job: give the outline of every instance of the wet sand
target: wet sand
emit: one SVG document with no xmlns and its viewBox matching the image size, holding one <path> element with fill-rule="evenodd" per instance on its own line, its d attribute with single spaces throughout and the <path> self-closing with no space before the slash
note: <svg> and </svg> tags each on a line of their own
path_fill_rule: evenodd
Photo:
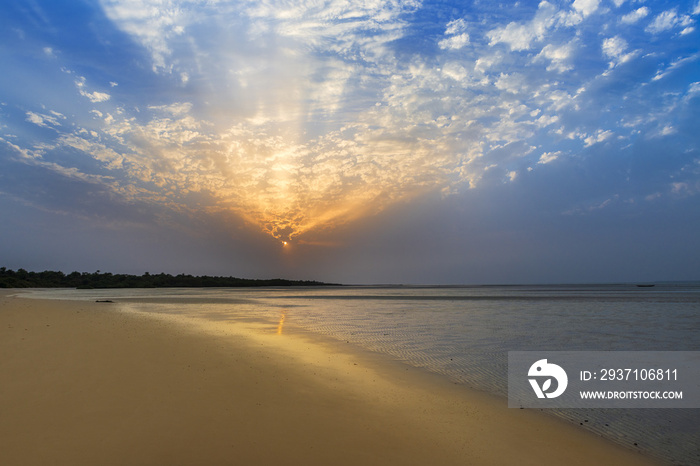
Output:
<svg viewBox="0 0 700 466">
<path fill-rule="evenodd" d="M 119 303 L 104 303 L 37 300 L 11 296 L 15 291 L 0 291 L 0 465 L 327 465 L 510 465 L 633 465 L 656 464 L 651 460 L 541 412 L 506 408 L 506 401 L 450 383 L 444 379 L 338 342 L 302 332 L 262 325 L 189 321 L 124 312 Z"/>
</svg>

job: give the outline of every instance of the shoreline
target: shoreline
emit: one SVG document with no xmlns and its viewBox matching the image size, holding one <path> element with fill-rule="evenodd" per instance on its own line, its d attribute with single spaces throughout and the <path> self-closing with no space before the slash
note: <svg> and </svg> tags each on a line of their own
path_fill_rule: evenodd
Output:
<svg viewBox="0 0 700 466">
<path fill-rule="evenodd" d="M 5 290 L 0 293 L 0 372 L 4 381 L 0 386 L 0 461 L 4 464 L 113 465 L 124 464 L 389 464 L 659 464 L 653 460 L 537 411 L 509 409 L 503 399 L 455 385 L 441 377 L 299 330 L 280 335 L 268 325 L 204 322 L 126 312 L 116 303 L 27 299 L 8 296 L 22 290 Z"/>
</svg>

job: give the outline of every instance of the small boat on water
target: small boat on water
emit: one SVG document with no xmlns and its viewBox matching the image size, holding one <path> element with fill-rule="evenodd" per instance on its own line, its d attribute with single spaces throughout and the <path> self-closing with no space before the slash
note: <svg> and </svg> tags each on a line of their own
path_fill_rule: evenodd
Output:
<svg viewBox="0 0 700 466">
<path fill-rule="evenodd" d="M 646 288 L 653 287 L 656 285 L 654 284 L 638 284 L 635 286 L 642 288 Z"/>
</svg>

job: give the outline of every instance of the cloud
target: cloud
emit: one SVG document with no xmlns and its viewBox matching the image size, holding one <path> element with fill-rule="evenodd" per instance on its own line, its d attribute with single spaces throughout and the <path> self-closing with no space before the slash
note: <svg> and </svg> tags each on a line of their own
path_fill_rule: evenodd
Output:
<svg viewBox="0 0 700 466">
<path fill-rule="evenodd" d="M 563 27 L 568 28 L 577 26 L 597 11 L 600 4 L 600 0 L 575 0 L 570 10 L 558 10 L 556 6 L 544 0 L 539 3 L 538 8 L 533 18 L 526 22 L 510 22 L 506 26 L 492 29 L 486 33 L 492 46 L 501 43 L 507 44 L 512 51 L 520 51 L 529 50 L 533 47 L 533 43 L 542 41 L 550 34 Z"/>
<path fill-rule="evenodd" d="M 637 55 L 636 51 L 625 53 L 628 47 L 628 42 L 619 36 L 605 39 L 602 45 L 602 52 L 605 57 L 611 59 L 609 65 L 611 68 L 626 62 L 632 59 Z"/>
<path fill-rule="evenodd" d="M 584 138 L 585 147 L 589 147 L 595 144 L 603 142 L 612 137 L 615 134 L 609 130 L 602 130 L 598 129 L 593 135 L 588 136 Z"/>
<path fill-rule="evenodd" d="M 512 73 L 508 74 L 501 72 L 499 76 L 494 79 L 493 84 L 498 90 L 508 92 L 513 94 L 517 94 L 523 89 L 526 84 L 522 75 L 518 73 Z"/>
<path fill-rule="evenodd" d="M 656 16 L 652 22 L 645 29 L 653 34 L 658 34 L 678 27 L 682 27 L 686 28 L 694 22 L 690 16 L 686 15 L 679 15 L 676 8 L 664 12 Z"/>
<path fill-rule="evenodd" d="M 86 84 L 86 79 L 83 77 L 79 77 L 75 82 L 80 94 L 81 95 L 89 99 L 92 103 L 104 102 L 110 99 L 111 97 L 109 94 L 101 92 L 96 91 L 92 92 L 88 92 L 85 88 Z"/>
<path fill-rule="evenodd" d="M 169 43 L 174 37 L 183 33 L 190 19 L 195 15 L 197 10 L 180 1 L 172 0 L 99 0 L 106 14 L 114 21 L 127 33 L 136 38 L 151 52 L 154 70 L 169 71 L 172 66 L 166 63 L 172 52 Z"/>
<path fill-rule="evenodd" d="M 456 35 L 467 31 L 467 24 L 464 19 L 460 18 L 452 21 L 447 24 L 445 34 L 448 35 Z"/>
<path fill-rule="evenodd" d="M 646 17 L 650 12 L 648 7 L 644 6 L 633 11 L 627 14 L 622 16 L 620 20 L 623 24 L 629 24 L 627 25 L 633 24 Z"/>
<path fill-rule="evenodd" d="M 65 116 L 57 112 L 50 111 L 51 115 L 37 113 L 30 111 L 25 112 L 27 116 L 26 120 L 39 126 L 47 128 L 57 127 L 61 125 L 60 120 L 64 120 L 67 118 Z"/>
<path fill-rule="evenodd" d="M 499 43 L 503 43 L 508 44 L 511 50 L 516 51 L 527 50 L 531 48 L 533 42 L 542 40 L 545 36 L 547 32 L 556 22 L 556 8 L 551 4 L 546 1 L 542 1 L 539 5 L 536 13 L 533 19 L 526 23 L 510 22 L 507 26 L 493 29 L 486 34 L 490 41 L 490 45 L 495 45 Z"/>
<path fill-rule="evenodd" d="M 687 95 L 690 96 L 700 95 L 700 82 L 694 82 L 690 84 L 688 88 Z"/>
<path fill-rule="evenodd" d="M 573 9 L 581 13 L 584 17 L 592 14 L 597 10 L 601 0 L 574 0 L 573 5 Z"/>
<path fill-rule="evenodd" d="M 570 43 L 558 46 L 551 44 L 544 47 L 540 53 L 534 59 L 546 59 L 550 61 L 550 65 L 547 67 L 547 71 L 551 71 L 564 72 L 573 69 L 573 65 L 571 62 L 575 48 L 574 43 Z"/>
<path fill-rule="evenodd" d="M 467 80 L 470 76 L 469 72 L 463 66 L 458 63 L 451 62 L 445 64 L 442 68 L 442 74 L 456 81 L 463 81 Z"/>
<path fill-rule="evenodd" d="M 618 36 L 609 38 L 608 38 L 603 41 L 602 48 L 604 55 L 609 58 L 618 59 L 623 56 L 625 50 L 627 49 L 628 45 L 626 41 Z"/>
<path fill-rule="evenodd" d="M 250 1 L 193 3 L 177 0 L 100 0 L 105 12 L 121 29 L 139 40 L 151 53 L 154 70 L 170 74 L 176 69 L 185 66 L 175 55 L 195 51 L 199 46 L 190 31 L 206 25 L 217 29 L 222 33 L 220 37 L 227 45 L 237 47 L 245 46 L 265 50 L 267 41 L 279 36 L 293 40 L 289 45 L 294 48 L 295 43 L 317 49 L 329 49 L 343 56 L 358 56 L 359 48 L 371 52 L 366 58 L 380 52 L 384 42 L 400 36 L 399 30 L 403 22 L 397 17 L 402 13 L 414 10 L 418 6 L 418 2 L 408 1 L 399 3 L 369 2 L 362 3 L 333 0 L 321 3 L 309 0 L 296 2 Z M 220 23 L 220 17 L 235 20 L 235 25 Z M 370 41 L 368 35 L 375 39 Z"/>
<path fill-rule="evenodd" d="M 99 142 L 90 138 L 95 139 L 94 135 L 88 135 L 84 134 L 67 134 L 60 137 L 57 144 L 61 147 L 69 147 L 90 155 L 96 160 L 105 164 L 109 170 L 123 168 L 123 164 L 126 158 L 121 154 Z"/>
<path fill-rule="evenodd" d="M 561 154 L 562 153 L 558 151 L 556 152 L 546 152 L 541 155 L 539 159 L 538 164 L 547 164 L 552 162 L 558 159 Z"/>
<path fill-rule="evenodd" d="M 652 79 L 652 81 L 657 81 L 662 79 L 666 77 L 672 73 L 686 65 L 699 59 L 700 57 L 700 53 L 695 54 L 672 61 L 668 66 L 658 70 L 656 74 Z"/>
<path fill-rule="evenodd" d="M 572 9 L 568 11 L 562 11 L 557 14 L 557 23 L 569 27 L 573 27 L 578 25 L 597 11 L 601 0 L 575 0 L 572 5 Z"/>
<path fill-rule="evenodd" d="M 456 19 L 447 24 L 445 34 L 446 38 L 441 40 L 438 44 L 441 49 L 445 49 L 458 50 L 469 44 L 470 40 L 468 33 L 466 32 L 467 28 L 466 22 L 462 19 Z"/>
<path fill-rule="evenodd" d="M 682 116 L 690 107 L 693 86 L 667 93 L 658 81 L 691 61 L 686 37 L 667 50 L 652 49 L 638 9 L 634 21 L 602 15 L 600 1 L 577 1 L 564 8 L 544 1 L 534 10 L 519 9 L 504 20 L 489 9 L 451 21 L 427 37 L 429 53 L 413 44 L 418 25 L 409 24 L 420 5 L 414 2 L 272 1 L 213 2 L 103 0 L 105 15 L 150 59 L 140 80 L 117 74 L 106 79 L 102 73 L 66 72 L 54 84 L 64 119 L 35 105 L 17 104 L 22 120 L 2 132 L 25 159 L 46 157 L 45 169 L 75 178 L 81 174 L 125 203 L 146 203 L 193 215 L 244 219 L 250 227 L 278 239 L 320 243 L 326 233 L 434 192 L 444 197 L 555 171 L 535 168 L 555 162 L 558 169 L 593 152 L 608 152 L 612 160 L 642 134 L 661 139 L 684 135 Z M 65 52 L 45 60 L 53 68 L 78 69 Z M 25 126 L 49 136 L 26 136 Z M 9 138 L 10 130 L 23 137 Z M 56 131 L 38 131 L 36 125 Z"/>
<path fill-rule="evenodd" d="M 439 43 L 439 47 L 443 49 L 449 49 L 456 50 L 460 49 L 469 44 L 469 36 L 466 32 L 461 34 L 452 36 L 442 40 Z"/>
<path fill-rule="evenodd" d="M 122 197 L 162 203 L 190 203 L 185 199 L 194 192 L 204 196 L 194 207 L 212 212 L 233 211 L 278 239 L 291 239 L 311 229 L 347 222 L 368 211 L 377 211 L 386 202 L 393 202 L 444 185 L 454 163 L 445 158 L 445 165 L 432 166 L 436 148 L 409 140 L 402 142 L 386 130 L 368 132 L 352 141 L 337 131 L 306 143 L 290 143 L 282 137 L 263 133 L 245 124 L 239 124 L 222 133 L 212 131 L 212 126 L 192 117 L 189 102 L 149 107 L 150 119 L 138 125 L 132 118 L 114 119 L 101 135 L 80 129 L 57 140 L 57 145 L 82 151 L 101 163 L 109 172 L 122 171 L 131 187 L 103 178 Z M 129 146 L 129 151 L 116 150 L 123 145 Z M 57 166 L 48 168 L 65 174 Z M 346 129 L 359 132 L 361 127 Z M 80 173 L 72 169 L 72 177 Z"/>
</svg>

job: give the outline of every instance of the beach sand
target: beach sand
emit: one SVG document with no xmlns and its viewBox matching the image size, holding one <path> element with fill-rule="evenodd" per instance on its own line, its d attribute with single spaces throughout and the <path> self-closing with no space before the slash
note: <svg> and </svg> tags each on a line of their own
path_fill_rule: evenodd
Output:
<svg viewBox="0 0 700 466">
<path fill-rule="evenodd" d="M 0 465 L 362 465 L 632 465 L 655 464 L 651 460 L 569 424 L 536 411 L 506 408 L 506 400 L 474 391 L 344 343 L 298 331 L 278 333 L 274 326 L 172 320 L 121 311 L 119 303 L 103 303 L 35 300 L 12 296 L 15 290 L 0 292 Z"/>
</svg>

